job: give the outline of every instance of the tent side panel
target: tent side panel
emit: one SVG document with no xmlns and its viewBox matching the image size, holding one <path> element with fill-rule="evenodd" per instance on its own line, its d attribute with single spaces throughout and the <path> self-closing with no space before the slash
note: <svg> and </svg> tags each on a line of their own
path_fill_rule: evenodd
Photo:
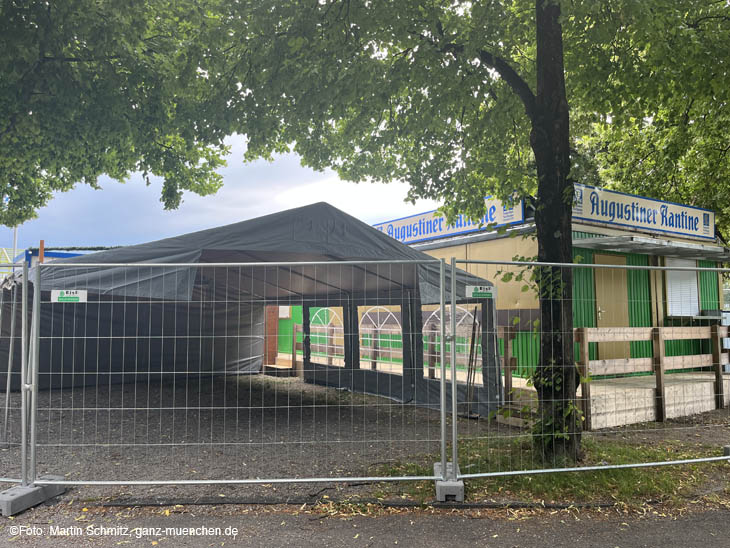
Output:
<svg viewBox="0 0 730 548">
<path fill-rule="evenodd" d="M 85 303 L 50 303 L 48 293 L 44 292 L 41 309 L 41 330 L 39 372 L 39 389 L 63 389 L 86 386 L 110 387 L 115 384 L 138 382 L 157 382 L 172 375 L 204 377 L 220 372 L 252 373 L 260 371 L 263 363 L 265 311 L 263 304 L 228 302 L 214 303 L 147 300 L 137 299 L 94 301 Z M 3 321 L 0 350 L 0 383 L 6 383 L 9 343 L 9 322 Z M 19 390 L 20 344 L 15 344 L 11 390 Z M 11 304 L 7 298 L 2 304 L 2 314 L 9 318 Z M 20 326 L 19 309 L 16 320 Z"/>
</svg>

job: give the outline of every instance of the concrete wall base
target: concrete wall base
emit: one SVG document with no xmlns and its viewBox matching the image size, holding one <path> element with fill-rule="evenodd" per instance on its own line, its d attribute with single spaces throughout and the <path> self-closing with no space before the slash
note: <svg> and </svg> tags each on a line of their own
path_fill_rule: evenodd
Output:
<svg viewBox="0 0 730 548">
<path fill-rule="evenodd" d="M 453 502 L 464 502 L 464 484 L 463 480 L 435 480 L 436 496 L 437 501 L 442 502 L 452 501 Z M 453 467 L 453 462 L 446 462 L 446 477 L 458 477 L 459 473 L 458 463 L 456 466 L 456 473 L 452 475 Z M 443 477 L 441 467 L 441 461 L 434 464 L 434 475 L 438 477 Z"/>
<path fill-rule="evenodd" d="M 4 516 L 9 516 L 14 515 L 64 493 L 67 488 L 62 485 L 52 484 L 54 485 L 15 486 L 0 493 L 0 512 Z M 40 477 L 41 480 L 56 481 L 63 481 L 64 477 L 48 475 Z"/>
</svg>

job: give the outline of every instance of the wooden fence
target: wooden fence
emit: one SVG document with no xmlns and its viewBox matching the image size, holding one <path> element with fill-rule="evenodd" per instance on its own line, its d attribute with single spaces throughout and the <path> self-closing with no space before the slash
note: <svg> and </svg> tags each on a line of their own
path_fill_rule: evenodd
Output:
<svg viewBox="0 0 730 548">
<path fill-rule="evenodd" d="M 662 327 L 578 328 L 574 330 L 574 339 L 580 349 L 577 361 L 581 374 L 581 391 L 586 430 L 591 428 L 590 379 L 596 376 L 625 376 L 638 373 L 651 373 L 655 376 L 656 390 L 656 416 L 658 421 L 666 421 L 665 372 L 712 367 L 715 374 L 715 388 L 716 408 L 724 408 L 723 366 L 729 363 L 728 354 L 722 350 L 722 338 L 728 337 L 728 327 L 715 325 L 703 327 Z M 633 341 L 652 341 L 653 357 L 597 360 L 589 360 L 589 344 L 607 342 L 630 342 Z M 665 342 L 672 340 L 707 340 L 711 340 L 712 353 L 678 356 L 666 356 Z"/>
<path fill-rule="evenodd" d="M 586 429 L 591 430 L 591 397 L 590 392 L 592 379 L 598 376 L 622 377 L 643 373 L 651 374 L 655 377 L 656 395 L 656 416 L 658 421 L 666 421 L 665 374 L 669 371 L 677 371 L 711 367 L 715 374 L 715 407 L 724 408 L 723 366 L 730 363 L 729 354 L 722 349 L 722 339 L 728 336 L 728 327 L 715 325 L 702 327 L 652 327 L 574 328 L 574 341 L 580 346 L 576 362 L 581 374 L 581 399 Z M 635 341 L 652 341 L 653 357 L 589 360 L 589 343 L 628 342 Z M 380 349 L 380 332 L 376 329 L 366 330 L 362 331 L 372 342 L 372 346 L 361 348 L 361 364 L 369 363 L 369 367 L 375 370 L 379 361 L 385 358 L 392 361 L 402 357 L 402 348 Z M 512 374 L 516 367 L 516 359 L 512 356 L 511 347 L 516 334 L 514 328 L 500 327 L 497 335 L 504 340 L 503 366 L 506 398 L 505 404 L 509 406 L 512 393 Z M 665 342 L 677 340 L 711 340 L 712 353 L 677 356 L 666 356 Z M 311 344 L 311 352 L 325 355 L 327 365 L 332 365 L 337 353 L 338 332 L 336 327 L 313 327 L 324 341 Z M 433 335 L 424 344 L 424 363 L 429 378 L 435 378 L 438 358 L 437 343 Z M 291 375 L 303 376 L 302 359 L 296 355 L 304 350 L 302 342 L 296 340 L 301 328 L 294 327 L 292 338 Z M 457 365 L 466 365 L 468 358 L 467 354 L 457 353 Z"/>
</svg>

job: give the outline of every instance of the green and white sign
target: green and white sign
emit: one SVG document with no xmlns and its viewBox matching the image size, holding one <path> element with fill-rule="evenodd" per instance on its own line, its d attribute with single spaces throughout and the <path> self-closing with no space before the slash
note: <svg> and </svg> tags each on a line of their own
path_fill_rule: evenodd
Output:
<svg viewBox="0 0 730 548">
<path fill-rule="evenodd" d="M 466 297 L 476 299 L 496 299 L 496 287 L 492 286 L 469 286 L 469 284 L 466 288 Z"/>
<path fill-rule="evenodd" d="M 51 302 L 58 303 L 83 303 L 87 302 L 87 290 L 51 290 Z"/>
</svg>

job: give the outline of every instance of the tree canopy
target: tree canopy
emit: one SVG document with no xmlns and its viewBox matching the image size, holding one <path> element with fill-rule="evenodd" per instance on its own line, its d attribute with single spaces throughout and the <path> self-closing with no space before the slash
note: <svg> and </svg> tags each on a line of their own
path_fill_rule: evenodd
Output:
<svg viewBox="0 0 730 548">
<path fill-rule="evenodd" d="M 628 189 L 661 196 L 669 174 L 684 170 L 693 179 L 707 181 L 702 168 L 722 154 L 722 120 L 708 121 L 721 107 L 715 100 L 728 91 L 715 89 L 727 76 L 723 53 L 727 2 L 712 0 L 608 0 L 498 0 L 487 2 L 402 0 L 358 2 L 327 0 L 318 2 L 241 0 L 227 5 L 223 18 L 232 45 L 223 64 L 231 78 L 229 113 L 232 125 L 249 138 L 247 158 L 265 157 L 292 147 L 309 167 L 333 167 L 345 180 L 408 181 L 411 196 L 441 199 L 448 215 L 462 210 L 476 217 L 482 214 L 484 195 L 535 197 L 539 260 L 571 263 L 572 182 L 621 184 Z M 575 391 L 572 342 L 571 279 L 569 269 L 541 272 L 541 358 L 535 383 L 546 430 L 569 438 L 578 427 L 572 407 Z M 690 136 L 696 131 L 704 143 L 712 133 L 716 155 L 697 158 L 704 153 Z M 639 159 L 646 175 L 627 176 Z M 717 71 L 703 61 L 710 54 Z"/>
<path fill-rule="evenodd" d="M 308 3 L 284 0 L 107 2 L 70 0 L 63 2 L 3 2 L 0 8 L 0 146 L 3 152 L 0 162 L 0 224 L 13 225 L 31 217 L 51 196 L 80 182 L 94 185 L 101 173 L 122 180 L 133 170 L 164 177 L 163 203 L 176 208 L 185 189 L 207 195 L 222 184 L 215 170 L 222 162 L 222 137 L 236 130 L 248 134 L 248 159 L 293 147 L 314 168 L 333 167 L 347 180 L 409 181 L 412 195 L 442 198 L 449 209 L 479 213 L 481 195 L 536 194 L 536 169 L 523 102 L 506 75 L 513 72 L 533 94 L 536 90 L 536 49 L 533 1 L 453 2 L 392 1 L 354 2 L 336 0 Z M 727 231 L 730 161 L 724 131 L 728 121 L 728 77 L 726 48 L 730 30 L 730 7 L 721 0 L 614 0 L 599 2 L 583 1 L 561 2 L 568 98 L 571 114 L 573 179 L 717 209 L 721 230 Z"/>
<path fill-rule="evenodd" d="M 382 181 L 405 180 L 410 184 L 410 196 L 442 199 L 448 215 L 462 210 L 475 217 L 483 212 L 485 194 L 507 198 L 537 194 L 536 220 L 539 260 L 553 262 L 572 262 L 569 115 L 564 76 L 561 4 L 547 0 L 516 0 L 501 2 L 465 2 L 416 0 L 355 2 L 333 0 L 318 2 L 245 0 L 225 5 L 229 11 L 222 16 L 233 45 L 219 75 L 232 74 L 228 114 L 234 128 L 248 136 L 247 158 L 266 157 L 292 146 L 306 164 L 317 169 L 332 167 L 345 179 Z M 538 392 L 546 453 L 577 453 L 580 427 L 574 403 L 577 378 L 572 352 L 572 322 L 570 269 L 555 269 L 539 276 L 546 306 L 541 306 L 541 363 L 534 384 Z"/>
<path fill-rule="evenodd" d="M 629 192 L 710 208 L 717 211 L 718 228 L 727 240 L 730 236 L 730 148 L 726 129 L 730 124 L 730 59 L 726 50 L 730 39 L 730 6 L 726 1 L 708 0 L 654 1 L 643 2 L 607 2 L 594 15 L 596 24 L 578 35 L 568 64 L 575 71 L 574 103 L 584 114 L 585 125 L 575 133 L 578 149 L 595 161 L 601 183 Z"/>
<path fill-rule="evenodd" d="M 447 210 L 480 213 L 482 195 L 535 195 L 537 186 L 535 158 L 530 145 L 529 119 L 518 88 L 537 93 L 534 0 L 517 0 L 486 2 L 423 2 L 418 0 L 358 2 L 335 1 L 306 3 L 291 1 L 263 2 L 252 0 L 229 4 L 225 19 L 236 47 L 227 52 L 229 65 L 241 87 L 230 111 L 234 125 L 249 136 L 249 159 L 292 147 L 312 168 L 334 167 L 343 179 L 389 181 L 397 178 L 410 182 L 411 196 L 444 199 Z M 614 0 L 602 2 L 586 1 L 561 2 L 567 94 L 571 117 L 573 180 L 617 187 L 627 191 L 719 209 L 721 228 L 727 217 L 715 199 L 729 193 L 730 160 L 722 129 L 727 125 L 728 70 L 725 49 L 730 37 L 730 9 L 724 0 Z"/>
<path fill-rule="evenodd" d="M 214 124 L 210 97 L 214 96 L 214 88 L 206 73 L 211 51 L 219 43 L 218 22 L 201 2 L 152 0 L 143 2 L 100 0 L 67 0 L 63 2 L 5 1 L 0 4 L 0 173 L 0 223 L 13 227 L 27 219 L 57 191 L 69 190 L 77 183 L 95 184 L 102 173 L 123 181 L 133 170 L 165 178 L 161 200 L 168 209 L 178 206 L 184 189 L 206 195 L 217 190 L 222 180 L 215 171 L 223 162 L 225 132 Z"/>
<path fill-rule="evenodd" d="M 295 1 L 262 2 L 254 0 L 232 4 L 228 15 L 234 39 L 240 46 L 229 53 L 241 89 L 229 111 L 235 125 L 247 133 L 249 159 L 292 148 L 313 168 L 333 167 L 343 179 L 388 182 L 397 178 L 409 182 L 412 195 L 444 199 L 449 208 L 477 212 L 486 193 L 507 197 L 515 190 L 525 194 L 535 188 L 535 171 L 529 148 L 529 123 L 523 103 L 494 65 L 503 66 L 527 95 L 533 93 L 522 79 L 534 80 L 534 2 L 518 2 L 506 7 L 498 3 L 470 3 L 402 1 L 300 3 Z"/>
<path fill-rule="evenodd" d="M 224 136 L 235 132 L 247 135 L 247 160 L 294 149 L 305 164 L 318 169 L 331 167 L 347 180 L 408 181 L 411 196 L 443 199 L 445 212 L 482 216 L 485 194 L 506 198 L 535 196 L 539 260 L 571 263 L 571 210 L 573 181 L 611 184 L 642 193 L 720 209 L 723 224 L 730 207 L 716 202 L 730 194 L 727 139 L 723 133 L 728 121 L 728 0 L 496 0 L 480 2 L 453 0 L 280 0 L 112 2 L 108 0 L 69 0 L 63 3 L 3 2 L 0 15 L 0 148 L 0 189 L 9 203 L 1 209 L 0 222 L 11 225 L 26 219 L 57 190 L 67 190 L 80 181 L 94 185 L 102 172 L 122 180 L 131 170 L 164 177 L 164 206 L 176 208 L 185 189 L 205 195 L 219 188 Z M 544 422 L 576 448 L 575 432 L 580 430 L 575 407 L 576 372 L 573 359 L 571 269 L 541 271 L 541 358 L 535 382 Z"/>
</svg>

